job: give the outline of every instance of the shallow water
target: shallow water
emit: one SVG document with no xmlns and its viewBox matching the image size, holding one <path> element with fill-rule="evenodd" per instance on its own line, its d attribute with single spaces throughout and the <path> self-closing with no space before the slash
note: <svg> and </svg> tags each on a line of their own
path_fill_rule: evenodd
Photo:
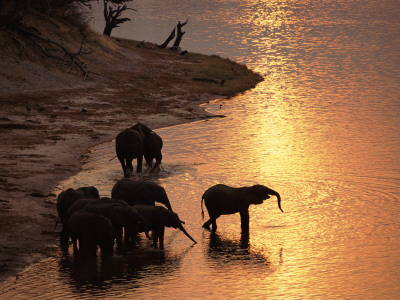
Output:
<svg viewBox="0 0 400 300">
<path fill-rule="evenodd" d="M 400 5 L 394 1 L 230 1 L 135 1 L 134 25 L 143 24 L 139 33 L 154 37 L 153 42 L 161 42 L 171 31 L 157 35 L 163 24 L 189 18 L 183 42 L 189 50 L 206 53 L 216 52 L 242 62 L 265 75 L 265 80 L 253 90 L 230 100 L 221 100 L 208 105 L 208 110 L 228 117 L 156 130 L 164 139 L 163 170 L 157 174 L 145 173 L 136 179 L 156 181 L 165 187 L 173 208 L 186 223 L 185 228 L 199 243 L 195 245 L 180 232 L 168 228 L 165 251 L 151 249 L 148 241 L 143 239 L 139 248 L 127 255 L 89 262 L 76 261 L 69 255 L 59 255 L 27 269 L 17 279 L 13 278 L 0 286 L 0 297 L 13 298 L 123 298 L 211 299 L 322 298 L 396 299 L 400 293 L 400 223 L 399 216 L 400 172 L 399 88 L 400 46 Z M 200 200 L 203 192 L 217 182 L 239 187 L 258 183 L 267 185 L 281 194 L 284 213 L 280 212 L 274 197 L 250 209 L 250 238 L 246 239 L 240 236 L 240 220 L 238 215 L 224 216 L 218 219 L 218 230 L 215 236 L 202 228 Z M 110 143 L 93 148 L 84 171 L 59 185 L 57 192 L 68 187 L 96 185 L 103 196 L 108 196 L 115 181 L 123 177 L 117 160 L 109 161 L 114 155 L 114 143 Z M 119 36 L 142 39 L 123 26 L 117 32 Z"/>
</svg>

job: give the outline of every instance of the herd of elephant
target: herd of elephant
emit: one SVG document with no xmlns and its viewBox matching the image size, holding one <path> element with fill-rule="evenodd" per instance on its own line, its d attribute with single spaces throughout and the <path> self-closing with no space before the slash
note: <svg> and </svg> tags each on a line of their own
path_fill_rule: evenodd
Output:
<svg viewBox="0 0 400 300">
<path fill-rule="evenodd" d="M 61 220 L 60 245 L 62 250 L 68 250 L 70 238 L 73 245 L 74 255 L 81 257 L 95 256 L 99 247 L 102 255 L 113 255 L 116 242 L 117 249 L 123 251 L 128 247 L 135 246 L 137 235 L 142 232 L 151 240 L 153 247 L 163 249 L 165 226 L 180 229 L 192 242 L 197 243 L 193 237 L 182 227 L 184 223 L 172 209 L 168 196 L 164 188 L 156 183 L 144 181 L 134 181 L 126 178 L 116 182 L 111 192 L 111 197 L 101 197 L 96 187 L 81 187 L 77 189 L 70 188 L 60 193 L 57 199 L 58 220 Z M 217 184 L 206 190 L 201 198 L 201 210 L 204 219 L 203 200 L 209 215 L 209 220 L 204 223 L 203 227 L 215 232 L 217 228 L 216 220 L 222 215 L 240 213 L 242 232 L 249 232 L 249 205 L 254 204 L 260 204 L 271 195 L 277 196 L 279 210 L 283 211 L 281 207 L 281 199 L 279 193 L 263 185 L 257 185 L 235 188 L 221 184 Z M 134 126 L 121 132 L 116 138 L 116 148 L 117 156 L 120 161 L 125 177 L 129 177 L 133 171 L 132 162 L 133 158 L 137 158 L 137 172 L 141 172 L 143 156 L 152 170 L 161 164 L 162 139 L 145 125 L 139 123 Z M 155 166 L 151 165 L 154 157 L 156 161 Z M 166 207 L 154 205 L 158 202 Z M 152 236 L 148 236 L 151 230 Z"/>
</svg>

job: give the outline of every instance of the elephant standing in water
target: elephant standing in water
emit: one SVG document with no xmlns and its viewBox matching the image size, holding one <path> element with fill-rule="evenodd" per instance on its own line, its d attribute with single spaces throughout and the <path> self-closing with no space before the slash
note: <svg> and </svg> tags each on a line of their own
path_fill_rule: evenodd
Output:
<svg viewBox="0 0 400 300">
<path fill-rule="evenodd" d="M 71 206 L 75 202 L 79 199 L 84 198 L 99 198 L 99 193 L 97 189 L 92 186 L 87 187 L 81 187 L 77 189 L 70 188 L 60 193 L 57 199 L 57 209 L 58 215 L 57 224 L 59 219 L 62 225 L 62 229 L 60 235 L 60 242 L 61 248 L 66 249 L 68 248 L 68 234 L 66 225 L 68 217 L 68 211 Z"/>
<path fill-rule="evenodd" d="M 197 243 L 187 232 L 183 226 L 184 222 L 180 220 L 179 216 L 175 213 L 160 206 L 144 205 L 135 205 L 134 208 L 146 219 L 148 226 L 152 231 L 153 245 L 156 249 L 158 244 L 160 249 L 164 249 L 164 237 L 165 227 L 171 227 L 180 229 L 185 235 L 195 243 Z"/>
<path fill-rule="evenodd" d="M 113 253 L 115 234 L 111 221 L 107 218 L 96 213 L 95 213 L 80 210 L 73 213 L 68 219 L 67 223 L 68 233 L 72 240 L 75 255 L 79 255 L 81 257 L 91 257 L 96 256 L 97 248 L 99 245 L 103 255 L 112 255 Z M 77 240 L 79 243 L 79 249 L 78 251 Z"/>
<path fill-rule="evenodd" d="M 71 216 L 78 211 L 84 211 L 98 214 L 108 218 L 111 222 L 116 234 L 117 245 L 120 250 L 123 249 L 122 240 L 123 227 L 125 230 L 125 242 L 130 243 L 134 246 L 139 227 L 144 231 L 148 232 L 146 221 L 138 212 L 135 208 L 131 206 L 123 200 L 115 199 L 111 199 L 107 197 L 103 197 L 98 199 L 92 198 L 86 198 L 77 200 L 69 209 L 68 215 Z"/>
<path fill-rule="evenodd" d="M 151 133 L 146 135 L 145 140 L 144 155 L 146 163 L 148 167 L 152 168 L 152 170 L 156 170 L 157 168 L 161 163 L 162 159 L 162 155 L 161 151 L 163 146 L 163 142 L 161 138 L 158 134 L 153 131 L 151 131 Z M 155 159 L 155 163 L 153 167 L 153 159 Z"/>
<path fill-rule="evenodd" d="M 124 130 L 117 135 L 116 140 L 116 153 L 119 160 L 121 164 L 125 177 L 128 178 L 133 171 L 132 161 L 135 157 L 137 160 L 137 165 L 136 172 L 141 174 L 142 170 L 143 157 L 145 149 L 145 137 L 152 132 L 148 127 L 141 123 L 138 123 L 133 126 Z"/>
<path fill-rule="evenodd" d="M 281 198 L 279 193 L 263 185 L 255 185 L 248 187 L 233 188 L 222 184 L 218 184 L 211 187 L 203 194 L 201 203 L 203 219 L 204 218 L 203 203 L 203 199 L 207 209 L 210 219 L 203 224 L 203 227 L 209 229 L 209 227 L 212 223 L 212 231 L 215 232 L 217 228 L 216 219 L 222 215 L 233 214 L 239 212 L 241 219 L 241 225 L 242 233 L 248 233 L 249 229 L 249 213 L 248 209 L 251 204 L 261 204 L 272 195 L 277 197 L 279 209 L 283 212 L 281 205 Z"/>
<path fill-rule="evenodd" d="M 164 188 L 156 183 L 150 182 L 138 181 L 134 181 L 127 179 L 122 179 L 117 182 L 112 189 L 111 198 L 116 199 L 120 199 L 126 201 L 129 205 L 144 204 L 151 205 L 155 206 L 155 201 L 164 205 L 170 210 L 172 210 L 170 202 L 166 192 Z"/>
</svg>

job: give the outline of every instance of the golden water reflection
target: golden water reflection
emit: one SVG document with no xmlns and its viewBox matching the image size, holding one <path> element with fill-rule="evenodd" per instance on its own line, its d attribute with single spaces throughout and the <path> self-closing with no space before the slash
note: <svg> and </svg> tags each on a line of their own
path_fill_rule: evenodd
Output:
<svg viewBox="0 0 400 300">
<path fill-rule="evenodd" d="M 399 6 L 392 1 L 245 1 L 180 1 L 174 8 L 184 15 L 187 8 L 194 14 L 187 26 L 192 30 L 193 47 L 214 53 L 214 47 L 238 61 L 244 62 L 265 76 L 265 80 L 252 91 L 233 99 L 219 101 L 206 106 L 209 110 L 229 117 L 157 130 L 164 140 L 163 171 L 158 174 L 145 173 L 134 179 L 155 181 L 164 186 L 174 209 L 186 223 L 187 231 L 200 243 L 192 247 L 182 234 L 167 229 L 165 252 L 148 252 L 145 244 L 129 258 L 116 257 L 119 272 L 113 272 L 99 265 L 91 269 L 94 279 L 107 270 L 101 287 L 94 285 L 84 286 L 93 293 L 86 293 L 76 275 L 79 271 L 70 260 L 54 260 L 27 271 L 19 287 L 12 284 L 10 290 L 27 289 L 38 293 L 37 283 L 49 271 L 54 284 L 53 293 L 67 298 L 82 297 L 117 298 L 120 294 L 127 298 L 245 299 L 378 298 L 394 299 L 400 294 L 399 213 L 400 175 L 399 86 Z M 250 208 L 250 234 L 248 238 L 241 235 L 238 214 L 219 217 L 216 236 L 201 228 L 200 199 L 206 189 L 217 183 L 240 186 L 262 183 L 281 193 L 283 213 L 279 211 L 275 197 Z M 103 196 L 108 196 L 113 185 L 122 175 L 117 161 L 108 161 L 114 154 L 114 143 L 110 143 L 93 148 L 91 157 L 82 173 L 60 184 L 59 189 L 89 185 L 96 185 Z M 157 9 L 168 11 L 169 1 L 146 1 L 144 5 L 151 8 L 152 19 L 142 29 L 158 22 Z M 189 26 L 204 19 L 207 26 Z M 195 28 L 209 28 L 210 32 L 198 33 Z M 144 256 L 141 264 L 136 261 L 138 256 Z M 140 21 L 140 8 L 135 16 Z M 58 265 L 61 272 L 53 272 Z"/>
</svg>

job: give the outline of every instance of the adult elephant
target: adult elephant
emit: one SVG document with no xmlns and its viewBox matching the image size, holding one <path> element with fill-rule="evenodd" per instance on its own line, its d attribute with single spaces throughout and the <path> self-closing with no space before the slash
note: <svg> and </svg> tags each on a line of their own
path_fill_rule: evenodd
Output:
<svg viewBox="0 0 400 300">
<path fill-rule="evenodd" d="M 155 206 L 155 201 L 164 205 L 170 210 L 172 210 L 170 202 L 166 192 L 164 188 L 157 184 L 152 182 L 138 181 L 134 181 L 127 179 L 122 179 L 117 182 L 112 189 L 111 198 L 116 199 L 120 199 L 126 201 L 129 205 L 144 204 L 151 205 Z"/>
<path fill-rule="evenodd" d="M 146 135 L 145 139 L 144 156 L 147 166 L 151 168 L 152 170 L 153 171 L 157 169 L 161 163 L 162 159 L 162 154 L 161 149 L 162 151 L 163 143 L 162 138 L 156 133 L 152 130 L 150 133 Z M 153 159 L 155 159 L 155 163 L 153 167 Z"/>
<path fill-rule="evenodd" d="M 68 233 L 72 240 L 74 251 L 74 255 L 78 255 L 81 257 L 91 257 L 96 255 L 98 246 L 99 246 L 103 255 L 112 255 L 113 251 L 115 235 L 114 229 L 110 220 L 103 216 L 95 213 L 80 210 L 73 213 L 69 218 L 67 222 Z M 79 249 L 78 246 L 77 240 L 79 243 Z"/>
<path fill-rule="evenodd" d="M 283 212 L 281 205 L 281 198 L 279 193 L 263 185 L 255 185 L 248 187 L 233 188 L 223 184 L 218 184 L 211 187 L 204 192 L 201 203 L 202 211 L 202 215 L 204 219 L 203 200 L 207 209 L 210 219 L 203 224 L 203 228 L 209 228 L 212 223 L 212 231 L 215 232 L 217 228 L 216 219 L 222 215 L 233 214 L 239 212 L 241 219 L 241 225 L 242 233 L 245 233 L 249 231 L 249 207 L 252 203 L 256 205 L 261 204 L 272 195 L 277 197 L 279 209 Z"/>
<path fill-rule="evenodd" d="M 146 220 L 149 227 L 152 231 L 153 245 L 156 249 L 158 245 L 160 249 L 164 249 L 164 237 L 165 227 L 170 227 L 179 229 L 190 239 L 195 243 L 197 243 L 189 234 L 182 225 L 184 222 L 180 220 L 179 216 L 175 213 L 160 206 L 144 205 L 136 205 L 134 206 L 137 210 Z"/>
<path fill-rule="evenodd" d="M 143 157 L 145 149 L 145 137 L 152 132 L 148 127 L 141 123 L 138 123 L 133 126 L 124 130 L 117 135 L 116 140 L 116 153 L 118 158 L 120 162 L 124 173 L 124 177 L 128 178 L 133 171 L 132 160 L 136 158 L 137 162 L 136 172 L 141 173 L 142 171 Z"/>
<path fill-rule="evenodd" d="M 66 190 L 61 192 L 58 197 L 56 207 L 57 207 L 58 217 L 56 225 L 58 224 L 58 220 L 60 220 L 62 225 L 62 229 L 60 233 L 60 242 L 61 248 L 66 249 L 68 248 L 68 235 L 66 227 L 67 218 L 69 209 L 73 203 L 79 199 L 86 198 L 99 198 L 99 193 L 97 189 L 93 186 L 86 187 L 81 187 L 77 189 L 70 188 Z"/>
<path fill-rule="evenodd" d="M 116 236 L 117 244 L 119 249 L 123 249 L 122 240 L 122 229 L 125 228 L 125 241 L 134 244 L 138 229 L 139 226 L 146 229 L 147 227 L 145 219 L 138 213 L 136 209 L 132 207 L 123 200 L 115 199 L 111 199 L 107 197 L 97 199 L 95 198 L 86 198 L 77 200 L 69 209 L 68 215 L 71 216 L 77 211 L 85 211 L 95 213 L 102 215 L 110 220 L 113 226 Z"/>
<path fill-rule="evenodd" d="M 84 206 L 85 211 L 97 213 L 102 215 L 108 218 L 112 223 L 117 236 L 117 244 L 120 250 L 122 247 L 122 237 L 123 229 L 125 229 L 125 243 L 135 246 L 135 242 L 137 234 L 139 230 L 147 232 L 149 231 L 147 223 L 145 217 L 144 219 L 135 208 L 127 204 L 125 201 L 116 199 L 105 198 L 98 201 L 91 202 Z"/>
</svg>

